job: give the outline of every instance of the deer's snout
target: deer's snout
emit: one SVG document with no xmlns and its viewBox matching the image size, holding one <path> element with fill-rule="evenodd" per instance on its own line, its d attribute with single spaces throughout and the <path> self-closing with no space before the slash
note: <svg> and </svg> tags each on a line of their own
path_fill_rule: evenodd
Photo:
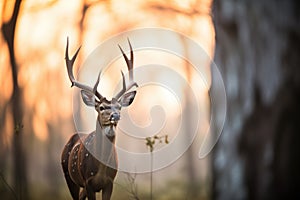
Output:
<svg viewBox="0 0 300 200">
<path fill-rule="evenodd" d="M 110 117 L 110 121 L 114 121 L 115 122 L 119 120 L 120 118 L 120 114 L 116 112 L 115 112 L 111 114 Z"/>
</svg>

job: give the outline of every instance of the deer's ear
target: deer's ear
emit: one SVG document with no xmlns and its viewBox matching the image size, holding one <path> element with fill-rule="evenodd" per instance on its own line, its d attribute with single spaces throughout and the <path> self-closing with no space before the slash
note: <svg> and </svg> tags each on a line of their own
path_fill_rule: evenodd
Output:
<svg viewBox="0 0 300 200">
<path fill-rule="evenodd" d="M 136 93 L 136 91 L 132 91 L 132 92 L 127 93 L 122 96 L 119 101 L 119 103 L 120 103 L 122 107 L 126 107 L 130 105 L 133 101 L 135 97 Z"/>
<path fill-rule="evenodd" d="M 92 106 L 94 107 L 96 103 L 95 96 L 94 94 L 90 92 L 85 90 L 81 90 L 81 96 L 84 102 L 87 106 Z"/>
</svg>

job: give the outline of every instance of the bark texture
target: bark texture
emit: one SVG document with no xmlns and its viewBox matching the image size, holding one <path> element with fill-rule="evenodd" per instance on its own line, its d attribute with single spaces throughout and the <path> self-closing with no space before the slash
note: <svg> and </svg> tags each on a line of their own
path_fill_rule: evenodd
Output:
<svg viewBox="0 0 300 200">
<path fill-rule="evenodd" d="M 257 0 L 250 1 L 222 0 L 214 0 L 213 5 L 213 17 L 216 33 L 216 39 L 215 62 L 221 71 L 225 85 L 228 103 L 226 120 L 223 132 L 213 153 L 214 157 L 213 161 L 214 181 L 213 189 L 214 199 L 284 199 L 300 197 L 299 185 L 300 177 L 300 116 L 298 118 L 300 97 L 300 11 L 300 2 L 296 0 L 276 1 L 267 0 L 263 1 Z"/>
<path fill-rule="evenodd" d="M 16 0 L 14 6 L 13 12 L 11 18 L 8 22 L 3 23 L 1 30 L 3 34 L 5 42 L 6 42 L 9 50 L 10 66 L 11 64 L 13 83 L 13 93 L 10 102 L 13 118 L 14 127 L 13 140 L 13 163 L 14 189 L 10 192 L 15 192 L 14 197 L 17 197 L 19 199 L 28 199 L 27 180 L 26 158 L 25 157 L 26 154 L 23 145 L 23 111 L 22 89 L 18 82 L 18 65 L 16 59 L 14 44 L 15 46 L 15 34 L 16 26 L 21 4 L 21 0 Z"/>
</svg>

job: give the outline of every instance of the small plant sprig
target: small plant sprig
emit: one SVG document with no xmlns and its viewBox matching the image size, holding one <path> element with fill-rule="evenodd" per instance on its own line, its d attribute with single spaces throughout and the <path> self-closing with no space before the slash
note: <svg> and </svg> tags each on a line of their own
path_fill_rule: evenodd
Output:
<svg viewBox="0 0 300 200">
<path fill-rule="evenodd" d="M 163 140 L 165 144 L 168 144 L 169 143 L 168 139 L 168 135 L 158 136 L 159 135 L 155 135 L 151 137 L 147 137 L 145 138 L 146 142 L 146 146 L 149 147 L 150 152 L 153 152 L 154 150 L 154 146 L 157 140 L 159 143 L 163 143 Z"/>
<path fill-rule="evenodd" d="M 14 132 L 17 136 L 23 128 L 25 126 L 21 123 L 23 122 L 19 122 L 15 125 L 14 130 Z"/>
<path fill-rule="evenodd" d="M 135 182 L 136 178 L 136 174 L 133 174 L 127 173 L 127 180 L 130 186 L 129 192 L 131 196 L 131 199 L 138 200 L 140 200 L 138 196 L 137 186 Z"/>
<path fill-rule="evenodd" d="M 155 136 L 145 138 L 146 142 L 146 147 L 148 147 L 150 151 L 151 156 L 150 167 L 150 199 L 151 200 L 153 199 L 153 153 L 156 142 L 158 141 L 158 143 L 163 143 L 163 140 L 165 144 L 167 144 L 169 143 L 168 139 L 168 135 L 161 135 L 163 136 L 153 135 Z"/>
<path fill-rule="evenodd" d="M 136 178 L 137 174 L 136 173 L 132 174 L 133 173 L 123 172 L 126 174 L 127 178 L 126 183 L 127 181 L 128 187 L 126 187 L 119 183 L 115 182 L 113 183 L 117 185 L 118 185 L 123 189 L 129 194 L 129 199 L 136 200 L 140 200 L 140 198 L 138 196 L 138 190 L 136 182 Z"/>
</svg>

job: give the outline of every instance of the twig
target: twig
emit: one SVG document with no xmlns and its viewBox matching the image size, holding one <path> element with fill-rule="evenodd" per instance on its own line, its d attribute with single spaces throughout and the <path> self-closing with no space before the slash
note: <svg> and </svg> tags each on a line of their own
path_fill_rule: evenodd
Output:
<svg viewBox="0 0 300 200">
<path fill-rule="evenodd" d="M 127 175 L 127 179 L 130 186 L 130 189 L 129 189 L 126 187 L 116 182 L 114 182 L 115 184 L 119 186 L 123 189 L 128 193 L 129 193 L 132 198 L 132 199 L 136 200 L 140 200 L 140 198 L 138 196 L 137 191 L 137 187 L 135 183 L 136 175 L 135 173 L 133 177 L 130 173 L 124 173 Z"/>
<path fill-rule="evenodd" d="M 150 152 L 151 156 L 150 154 L 151 158 L 151 165 L 150 163 L 151 167 L 150 180 L 150 200 L 154 199 L 153 198 L 153 151 Z"/>
<path fill-rule="evenodd" d="M 6 185 L 9 190 L 13 195 L 16 200 L 18 199 L 16 194 L 13 188 L 8 184 L 3 175 L 2 172 L 0 172 L 0 176 L 2 180 L 2 182 Z"/>
<path fill-rule="evenodd" d="M 150 200 L 154 199 L 153 198 L 153 156 L 154 156 L 153 154 L 155 143 L 158 139 L 159 143 L 162 143 L 164 138 L 164 143 L 167 144 L 169 143 L 168 139 L 168 135 L 158 136 L 159 135 L 155 135 L 152 137 L 148 137 L 144 140 L 146 140 L 146 146 L 149 147 L 150 155 Z"/>
</svg>

